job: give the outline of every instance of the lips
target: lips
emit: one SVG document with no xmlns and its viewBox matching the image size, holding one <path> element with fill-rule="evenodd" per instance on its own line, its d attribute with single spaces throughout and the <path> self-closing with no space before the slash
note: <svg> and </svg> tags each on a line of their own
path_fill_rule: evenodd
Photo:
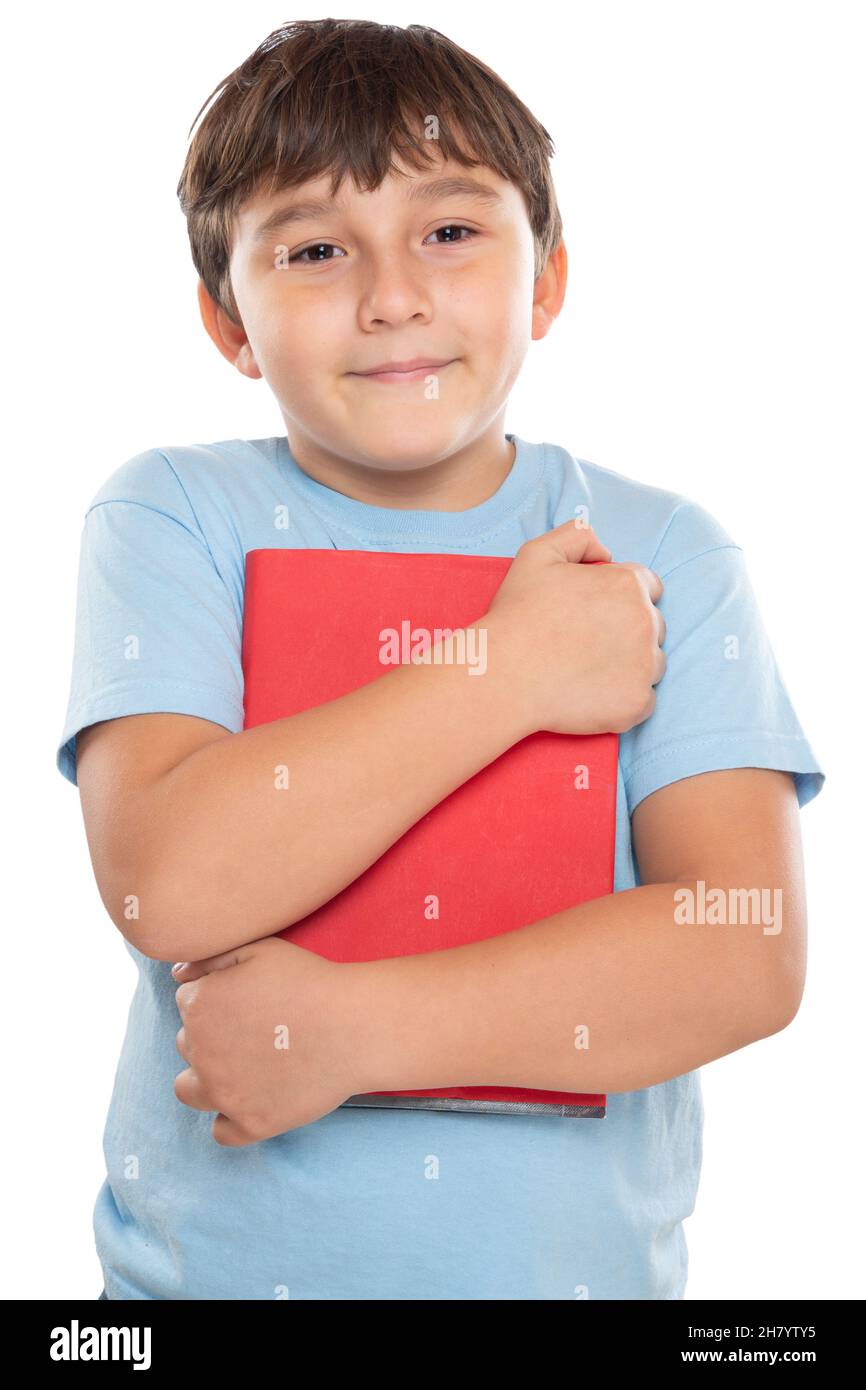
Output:
<svg viewBox="0 0 866 1390">
<path fill-rule="evenodd" d="M 449 365 L 455 359 L 413 359 L 403 362 L 387 362 L 366 371 L 352 374 L 370 380 L 382 382 L 398 382 L 415 380 Z"/>
</svg>

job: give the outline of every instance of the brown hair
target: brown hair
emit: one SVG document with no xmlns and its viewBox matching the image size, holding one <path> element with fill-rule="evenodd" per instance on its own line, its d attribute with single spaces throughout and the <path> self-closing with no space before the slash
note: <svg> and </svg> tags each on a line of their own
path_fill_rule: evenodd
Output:
<svg viewBox="0 0 866 1390">
<path fill-rule="evenodd" d="M 393 154 L 420 171 L 434 163 L 428 140 L 417 129 L 433 116 L 438 123 L 437 144 L 443 156 L 471 167 L 484 164 L 518 186 L 524 195 L 535 244 L 535 276 L 540 275 L 561 237 L 562 225 L 549 164 L 554 148 L 550 135 L 517 96 L 490 68 L 435 29 L 418 24 L 404 28 L 367 21 L 326 18 L 291 22 L 276 29 L 206 98 L 189 131 L 217 91 L 218 95 L 189 145 L 177 192 L 187 224 L 193 262 L 210 296 L 236 322 L 240 321 L 229 274 L 235 214 L 269 179 L 268 196 L 332 170 L 332 197 L 350 172 L 358 190 L 374 191 L 389 173 Z"/>
</svg>

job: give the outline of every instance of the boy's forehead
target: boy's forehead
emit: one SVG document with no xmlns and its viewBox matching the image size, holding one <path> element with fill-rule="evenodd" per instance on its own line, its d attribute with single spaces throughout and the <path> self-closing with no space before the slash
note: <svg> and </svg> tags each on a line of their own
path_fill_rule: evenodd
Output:
<svg viewBox="0 0 866 1390">
<path fill-rule="evenodd" d="M 264 188 L 257 190 L 238 209 L 236 221 L 241 240 L 258 241 L 291 222 L 333 211 L 344 211 L 364 200 L 371 201 L 386 188 L 390 197 L 413 204 L 451 197 L 471 199 L 492 211 L 503 213 L 522 205 L 522 197 L 517 187 L 489 166 L 482 164 L 470 167 L 459 162 L 439 158 L 427 169 L 419 171 L 403 164 L 389 171 L 380 187 L 371 191 L 359 191 L 350 173 L 346 174 L 333 197 L 330 171 L 273 193 Z"/>
</svg>

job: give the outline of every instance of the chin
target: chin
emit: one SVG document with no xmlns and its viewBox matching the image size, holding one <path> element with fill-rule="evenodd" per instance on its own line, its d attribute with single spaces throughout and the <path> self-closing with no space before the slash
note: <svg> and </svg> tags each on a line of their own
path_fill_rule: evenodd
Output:
<svg viewBox="0 0 866 1390">
<path fill-rule="evenodd" d="M 395 421 L 391 427 L 380 421 L 370 432 L 361 431 L 354 441 L 355 448 L 361 449 L 367 458 L 382 467 L 392 466 L 401 470 L 423 467 L 455 451 L 457 431 L 446 427 L 443 422 L 434 432 L 424 420 L 407 422 Z"/>
</svg>

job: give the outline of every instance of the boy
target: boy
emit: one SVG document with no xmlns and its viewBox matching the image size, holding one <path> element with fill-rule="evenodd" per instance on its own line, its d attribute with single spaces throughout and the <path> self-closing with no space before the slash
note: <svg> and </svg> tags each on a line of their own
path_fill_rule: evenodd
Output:
<svg viewBox="0 0 866 1390">
<path fill-rule="evenodd" d="M 698 503 L 503 431 L 505 404 L 531 339 L 544 337 L 563 304 L 567 267 L 545 130 L 492 71 L 432 29 L 329 19 L 285 25 L 226 80 L 192 141 L 178 190 L 188 226 L 204 325 L 220 352 L 246 376 L 266 378 L 279 404 L 285 435 L 145 451 L 116 469 L 87 508 L 82 543 L 74 673 L 57 765 L 79 789 L 99 892 L 140 971 L 104 1138 L 108 1172 L 93 1219 L 110 1299 L 682 1299 L 688 1267 L 682 1222 L 693 1211 L 702 1150 L 699 1066 L 787 1026 L 804 985 L 805 911 L 797 809 L 818 794 L 824 779 L 788 698 L 754 600 L 740 547 Z M 615 893 L 486 942 L 407 959 L 340 967 L 272 935 L 340 892 L 450 791 L 537 727 L 570 733 L 620 732 Z M 455 665 L 401 666 L 353 694 L 295 717 L 244 731 L 241 654 L 245 552 L 279 546 L 510 555 L 516 558 L 487 615 L 488 672 L 472 682 Z M 345 1107 L 352 1093 L 454 1085 L 503 1084 L 608 1094 L 603 1120 Z M 674 893 L 781 890 L 784 929 L 678 923 Z M 279 1057 L 260 1037 L 288 1019 L 293 1049 Z M 291 767 L 292 796 L 274 794 L 274 765 Z M 568 1045 L 576 1023 L 590 1024 L 589 1050 Z"/>
</svg>

